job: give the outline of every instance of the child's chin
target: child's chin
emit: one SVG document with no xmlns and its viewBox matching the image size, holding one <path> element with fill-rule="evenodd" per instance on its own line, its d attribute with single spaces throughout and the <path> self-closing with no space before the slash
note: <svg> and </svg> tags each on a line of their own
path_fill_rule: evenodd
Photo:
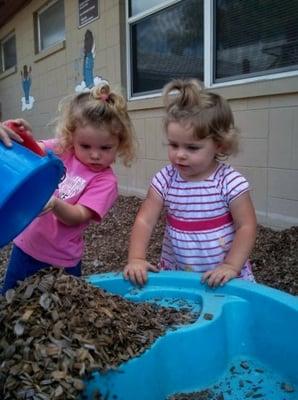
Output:
<svg viewBox="0 0 298 400">
<path fill-rule="evenodd" d="M 102 170 L 103 168 L 104 170 L 104 166 L 100 165 L 90 165 L 89 163 L 88 167 L 91 168 L 89 169 L 95 172 L 98 172 Z"/>
</svg>

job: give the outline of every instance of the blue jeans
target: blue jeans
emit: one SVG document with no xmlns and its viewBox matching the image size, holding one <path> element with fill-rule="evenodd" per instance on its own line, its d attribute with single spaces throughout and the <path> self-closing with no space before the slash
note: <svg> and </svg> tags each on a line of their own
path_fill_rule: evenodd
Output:
<svg viewBox="0 0 298 400">
<path fill-rule="evenodd" d="M 33 275 L 40 270 L 46 268 L 52 267 L 52 265 L 35 259 L 21 250 L 21 249 L 14 245 L 13 247 L 9 263 L 7 269 L 5 277 L 3 286 L 0 290 L 0 294 L 4 294 L 8 290 L 15 287 L 18 281 L 22 281 L 26 278 Z M 70 274 L 78 277 L 81 276 L 81 260 L 76 266 L 64 268 L 64 271 Z"/>
</svg>

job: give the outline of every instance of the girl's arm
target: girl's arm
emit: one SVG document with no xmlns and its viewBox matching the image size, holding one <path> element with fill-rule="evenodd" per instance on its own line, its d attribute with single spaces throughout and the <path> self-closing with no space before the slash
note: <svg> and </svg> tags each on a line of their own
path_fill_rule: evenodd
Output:
<svg viewBox="0 0 298 400">
<path fill-rule="evenodd" d="M 95 218 L 95 213 L 90 209 L 84 206 L 79 204 L 73 205 L 66 202 L 54 196 L 52 197 L 45 207 L 43 211 L 40 215 L 42 215 L 47 212 L 52 211 L 59 221 L 69 226 L 78 225 L 87 222 L 91 219 Z"/>
<path fill-rule="evenodd" d="M 232 215 L 236 232 L 231 248 L 227 254 L 223 263 L 214 270 L 204 273 L 202 280 L 210 286 L 216 287 L 214 286 L 222 285 L 231 279 L 238 276 L 244 264 L 247 260 L 254 246 L 256 237 L 256 229 L 257 223 L 254 209 L 249 192 L 246 192 L 231 202 L 230 211 Z"/>
<path fill-rule="evenodd" d="M 128 258 L 128 264 L 125 266 L 123 274 L 125 279 L 130 279 L 133 283 L 143 285 L 147 282 L 147 271 L 150 270 L 155 272 L 159 271 L 157 267 L 152 265 L 146 261 L 146 254 L 151 235 L 160 215 L 163 205 L 163 199 L 156 193 L 154 189 L 150 188 L 146 198 L 137 214 L 137 216 L 132 229 L 130 240 Z"/>
</svg>

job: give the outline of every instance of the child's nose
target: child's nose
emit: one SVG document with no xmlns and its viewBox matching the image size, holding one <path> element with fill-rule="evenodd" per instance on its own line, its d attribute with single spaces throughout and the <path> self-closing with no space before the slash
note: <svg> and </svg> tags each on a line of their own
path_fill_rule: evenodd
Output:
<svg viewBox="0 0 298 400">
<path fill-rule="evenodd" d="M 91 158 L 94 159 L 99 159 L 100 157 L 100 151 L 96 150 L 92 150 L 94 151 L 91 151 Z"/>
<path fill-rule="evenodd" d="M 177 156 L 179 159 L 184 158 L 185 158 L 185 150 L 183 148 L 179 148 L 178 150 L 177 148 Z"/>
</svg>

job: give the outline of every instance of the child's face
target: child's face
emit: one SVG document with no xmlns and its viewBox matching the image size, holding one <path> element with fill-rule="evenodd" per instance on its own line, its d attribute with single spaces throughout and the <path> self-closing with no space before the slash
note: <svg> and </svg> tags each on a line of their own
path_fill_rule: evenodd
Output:
<svg viewBox="0 0 298 400">
<path fill-rule="evenodd" d="M 109 166 L 115 161 L 119 145 L 119 139 L 116 137 L 111 135 L 109 131 L 104 126 L 99 128 L 88 125 L 83 126 L 78 126 L 73 133 L 73 145 L 76 158 L 93 171 L 98 172 Z"/>
<path fill-rule="evenodd" d="M 168 155 L 171 162 L 177 169 L 182 178 L 189 181 L 193 181 L 205 179 L 215 170 L 217 163 L 215 157 L 219 150 L 219 146 L 210 138 L 201 139 L 199 140 L 194 138 L 193 133 L 193 129 L 188 125 L 175 122 L 170 122 L 167 130 L 168 148 Z"/>
</svg>

